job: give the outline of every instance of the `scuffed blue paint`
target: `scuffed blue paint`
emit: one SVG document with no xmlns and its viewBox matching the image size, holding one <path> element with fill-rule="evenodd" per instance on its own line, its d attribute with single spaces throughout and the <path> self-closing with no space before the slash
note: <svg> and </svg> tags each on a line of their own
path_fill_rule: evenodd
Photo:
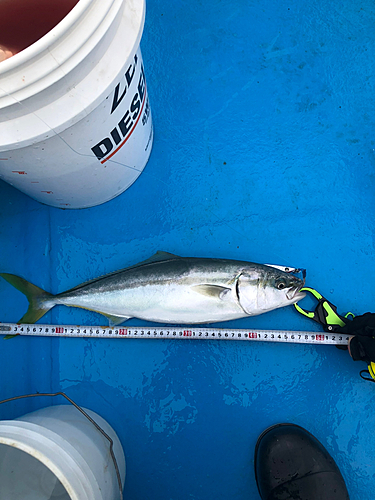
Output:
<svg viewBox="0 0 375 500">
<path fill-rule="evenodd" d="M 149 164 L 134 185 L 119 197 L 102 206 L 80 211 L 61 211 L 38 204 L 6 184 L 0 182 L 0 271 L 19 274 L 55 294 L 90 279 L 138 262 L 161 250 L 188 256 L 232 258 L 308 268 L 307 284 L 318 289 L 344 313 L 374 311 L 374 236 L 375 190 L 374 85 L 375 9 L 369 0 L 360 4 L 346 0 L 278 1 L 212 0 L 204 2 L 149 0 L 142 49 L 155 129 L 155 141 Z M 309 429 L 327 448 L 343 472 L 352 500 L 366 499 L 375 487 L 375 466 L 372 459 L 375 397 L 372 385 L 361 380 L 358 374 L 365 364 L 352 362 L 347 353 L 334 347 L 181 340 L 109 340 L 21 338 L 0 342 L 0 398 L 33 392 L 64 391 L 79 404 L 100 413 L 118 432 L 127 456 L 126 499 L 134 500 L 258 499 L 253 470 L 253 451 L 258 435 L 269 425 L 288 420 Z M 216 326 L 267 329 L 320 330 L 288 307 L 263 315 Z M 18 321 L 28 306 L 22 295 L 0 279 L 0 321 Z M 59 306 L 48 313 L 42 321 L 70 324 L 103 324 L 103 317 L 83 310 Z M 0 405 L 0 418 L 12 418 L 45 405 L 59 403 L 45 398 Z M 129 324 L 148 324 L 132 319 Z"/>
</svg>

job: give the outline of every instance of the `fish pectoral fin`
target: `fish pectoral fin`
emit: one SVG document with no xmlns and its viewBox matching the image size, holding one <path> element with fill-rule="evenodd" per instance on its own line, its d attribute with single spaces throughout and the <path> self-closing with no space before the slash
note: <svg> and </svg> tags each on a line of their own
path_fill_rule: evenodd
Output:
<svg viewBox="0 0 375 500">
<path fill-rule="evenodd" d="M 109 320 L 109 326 L 114 327 L 112 326 L 117 326 L 130 319 L 130 317 L 124 316 L 118 316 L 109 314 L 105 314 L 101 313 L 102 314 Z"/>
<path fill-rule="evenodd" d="M 232 289 L 224 287 L 217 285 L 204 284 L 200 285 L 196 285 L 192 287 L 193 290 L 201 294 L 209 297 L 216 298 L 222 300 L 224 300 L 227 295 L 231 290 Z"/>
</svg>

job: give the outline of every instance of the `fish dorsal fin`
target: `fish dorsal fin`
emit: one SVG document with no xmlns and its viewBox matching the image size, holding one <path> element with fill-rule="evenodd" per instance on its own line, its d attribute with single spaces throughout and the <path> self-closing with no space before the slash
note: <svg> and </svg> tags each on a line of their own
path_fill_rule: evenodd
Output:
<svg viewBox="0 0 375 500">
<path fill-rule="evenodd" d="M 222 287 L 224 286 L 205 284 L 201 284 L 203 285 L 196 285 L 192 287 L 193 290 L 202 295 L 217 299 L 224 300 L 227 295 L 231 290 L 230 288 Z"/>
<path fill-rule="evenodd" d="M 180 257 L 171 253 L 166 252 L 162 251 L 157 251 L 154 255 L 145 260 L 133 265 L 126 268 L 121 271 L 123 271 L 135 268 L 154 263 L 159 262 L 167 261 L 173 259 L 179 259 Z"/>
<path fill-rule="evenodd" d="M 157 251 L 154 255 L 144 261 L 141 262 L 131 267 L 137 267 L 146 264 L 163 261 L 172 259 L 176 259 L 180 258 L 180 257 L 171 253 L 166 252 L 162 251 Z"/>
<path fill-rule="evenodd" d="M 125 271 L 149 264 L 159 262 L 180 258 L 180 257 L 171 253 L 161 251 L 157 251 L 154 255 L 147 259 L 131 266 L 105 274 L 84 282 L 68 290 L 70 292 L 80 289 L 83 287 L 93 283 L 103 278 L 106 278 L 110 276 L 118 274 Z"/>
</svg>

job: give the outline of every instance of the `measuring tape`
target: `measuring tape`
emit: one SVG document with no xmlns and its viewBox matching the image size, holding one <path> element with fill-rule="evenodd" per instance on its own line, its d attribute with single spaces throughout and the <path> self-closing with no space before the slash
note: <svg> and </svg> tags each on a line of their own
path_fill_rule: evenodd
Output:
<svg viewBox="0 0 375 500">
<path fill-rule="evenodd" d="M 67 337 L 103 338 L 160 339 L 186 339 L 209 340 L 243 340 L 292 343 L 315 344 L 348 345 L 350 335 L 343 335 L 302 331 L 234 329 L 200 328 L 186 326 L 180 327 L 118 327 L 96 326 L 60 325 L 21 324 L 7 323 L 0 323 L 0 335 L 15 335 L 40 336 Z"/>
</svg>

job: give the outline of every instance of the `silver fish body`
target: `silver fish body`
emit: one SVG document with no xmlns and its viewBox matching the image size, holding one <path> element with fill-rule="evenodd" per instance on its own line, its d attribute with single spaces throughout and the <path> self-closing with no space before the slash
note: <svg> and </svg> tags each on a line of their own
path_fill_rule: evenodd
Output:
<svg viewBox="0 0 375 500">
<path fill-rule="evenodd" d="M 132 317 L 155 322 L 193 324 L 231 320 L 256 315 L 281 307 L 292 304 L 303 298 L 305 294 L 299 291 L 304 283 L 300 278 L 270 266 L 234 260 L 199 258 L 185 258 L 160 252 L 150 259 L 137 265 L 96 279 L 54 296 L 30 285 L 40 291 L 29 298 L 30 308 L 21 321 L 25 323 L 35 319 L 35 309 L 39 310 L 38 318 L 56 304 L 83 308 L 103 314 L 109 318 L 112 324 L 119 324 Z M 14 281 L 15 276 L 2 274 L 2 276 L 27 295 Z"/>
</svg>

